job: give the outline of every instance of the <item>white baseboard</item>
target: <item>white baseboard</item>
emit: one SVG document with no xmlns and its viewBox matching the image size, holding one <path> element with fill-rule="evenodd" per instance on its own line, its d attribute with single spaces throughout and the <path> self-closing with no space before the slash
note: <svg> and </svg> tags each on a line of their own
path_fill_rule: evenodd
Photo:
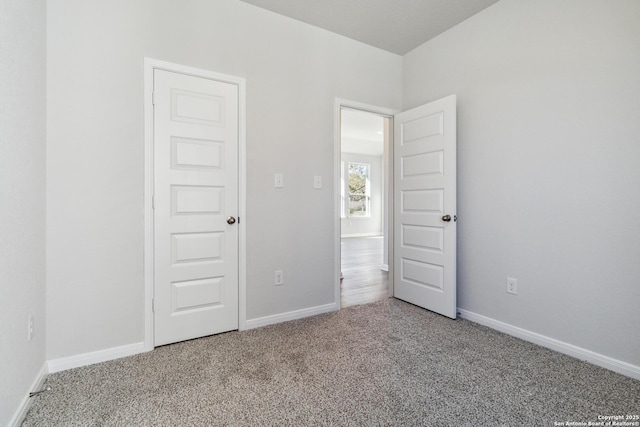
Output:
<svg viewBox="0 0 640 427">
<path fill-rule="evenodd" d="M 50 360 L 47 362 L 49 373 L 53 373 L 84 366 L 116 359 L 133 355 L 148 351 L 145 347 L 144 342 L 140 342 L 121 346 L 82 354 Z"/>
<path fill-rule="evenodd" d="M 383 237 L 383 234 L 382 234 L 378 232 L 374 232 L 372 233 L 363 233 L 347 234 L 343 234 L 342 233 L 341 238 L 347 238 L 366 237 Z"/>
<path fill-rule="evenodd" d="M 625 362 L 570 344 L 518 327 L 478 314 L 458 308 L 458 312 L 461 318 L 477 323 L 507 334 L 541 346 L 573 357 L 621 374 L 636 379 L 640 379 L 640 366 L 638 366 Z"/>
<path fill-rule="evenodd" d="M 28 412 L 30 408 L 34 398 L 30 398 L 28 394 L 24 397 L 9 423 L 8 426 L 13 427 L 19 427 L 22 423 Z M 37 391 L 41 389 L 45 381 L 46 377 L 48 373 L 47 363 L 45 362 L 36 376 L 30 388 L 29 387 L 29 392 Z"/>
<path fill-rule="evenodd" d="M 322 314 L 339 310 L 339 304 L 333 303 L 329 304 L 302 309 L 284 313 L 246 320 L 246 330 L 283 322 Z"/>
<path fill-rule="evenodd" d="M 384 271 L 388 272 L 389 270 L 389 265 L 387 264 L 382 264 L 381 266 L 381 270 Z"/>
</svg>

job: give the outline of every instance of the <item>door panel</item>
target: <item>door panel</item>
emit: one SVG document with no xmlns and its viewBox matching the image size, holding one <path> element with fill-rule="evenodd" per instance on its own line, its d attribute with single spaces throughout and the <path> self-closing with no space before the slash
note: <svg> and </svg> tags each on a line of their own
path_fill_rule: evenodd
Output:
<svg viewBox="0 0 640 427">
<path fill-rule="evenodd" d="M 236 216 L 238 209 L 238 90 L 236 85 L 155 69 L 154 74 L 154 272 L 154 333 L 156 346 L 232 330 L 238 328 L 238 226 L 226 222 L 227 216 Z"/>
<path fill-rule="evenodd" d="M 456 317 L 456 116 L 456 96 L 450 96 L 396 115 L 394 123 L 394 265 L 394 296 L 398 298 L 452 318 Z M 442 218 L 449 214 L 452 220 L 447 222 Z"/>
</svg>

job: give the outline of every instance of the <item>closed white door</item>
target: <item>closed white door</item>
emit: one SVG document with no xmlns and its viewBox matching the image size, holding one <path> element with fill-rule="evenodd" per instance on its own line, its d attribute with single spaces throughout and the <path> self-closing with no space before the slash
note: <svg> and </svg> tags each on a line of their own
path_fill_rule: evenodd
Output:
<svg viewBox="0 0 640 427">
<path fill-rule="evenodd" d="M 156 346 L 238 329 L 238 229 L 236 217 L 238 210 L 238 87 L 232 84 L 160 70 L 154 70 L 154 329 L 154 342 Z"/>
<path fill-rule="evenodd" d="M 456 97 L 453 95 L 396 115 L 394 127 L 394 297 L 452 318 L 456 318 L 456 114 Z"/>
</svg>

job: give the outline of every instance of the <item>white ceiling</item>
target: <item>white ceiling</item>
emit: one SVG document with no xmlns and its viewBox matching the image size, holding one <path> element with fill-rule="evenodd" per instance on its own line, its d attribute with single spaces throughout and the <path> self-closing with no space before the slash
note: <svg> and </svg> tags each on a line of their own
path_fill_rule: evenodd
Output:
<svg viewBox="0 0 640 427">
<path fill-rule="evenodd" d="M 245 2 L 362 42 L 396 54 L 403 55 L 498 1 L 499 0 L 240 0 Z"/>
</svg>

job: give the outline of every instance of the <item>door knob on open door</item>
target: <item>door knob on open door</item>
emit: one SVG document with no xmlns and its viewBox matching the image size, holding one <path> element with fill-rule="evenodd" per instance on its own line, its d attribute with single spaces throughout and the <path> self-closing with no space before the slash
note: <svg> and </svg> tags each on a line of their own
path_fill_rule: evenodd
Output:
<svg viewBox="0 0 640 427">
<path fill-rule="evenodd" d="M 451 216 L 449 215 L 445 215 L 441 217 L 442 221 L 446 222 L 450 222 L 451 220 Z"/>
<path fill-rule="evenodd" d="M 236 220 L 233 216 L 229 216 L 227 219 L 227 223 L 231 225 L 235 223 L 236 221 Z"/>
</svg>

